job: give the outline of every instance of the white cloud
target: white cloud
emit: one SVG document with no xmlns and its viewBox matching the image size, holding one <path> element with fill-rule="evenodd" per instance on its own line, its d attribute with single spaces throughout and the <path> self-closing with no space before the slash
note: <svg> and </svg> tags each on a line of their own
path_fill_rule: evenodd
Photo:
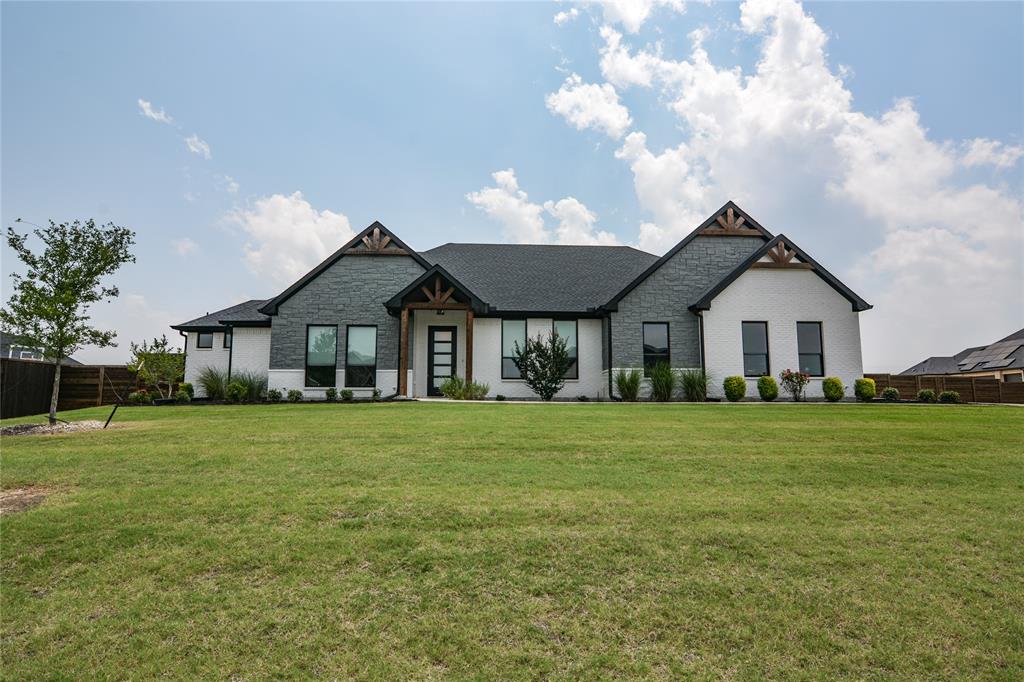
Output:
<svg viewBox="0 0 1024 682">
<path fill-rule="evenodd" d="M 658 45 L 633 49 L 610 24 L 601 29 L 603 44 L 597 56 L 603 77 L 617 88 L 651 88 L 678 118 L 681 139 L 663 149 L 651 149 L 643 131 L 629 133 L 615 155 L 630 166 L 639 205 L 651 218 L 639 227 L 639 246 L 661 253 L 729 198 L 734 199 L 776 232 L 784 231 L 811 251 L 877 307 L 863 317 L 866 368 L 870 370 L 900 370 L 926 355 L 954 353 L 963 347 L 999 337 L 1019 327 L 1024 221 L 1022 200 L 1012 189 L 997 185 L 964 183 L 956 169 L 981 165 L 1010 168 L 1024 155 L 1022 148 L 983 138 L 959 144 L 932 139 L 911 101 L 901 100 L 879 117 L 856 110 L 842 76 L 850 70 L 829 67 L 826 52 L 828 36 L 801 6 L 791 0 L 748 0 L 740 6 L 739 35 L 761 40 L 759 59 L 752 70 L 717 66 L 704 48 L 706 30 L 690 33 L 691 50 L 687 59 L 668 59 Z M 648 18 L 641 2 L 633 20 L 616 18 L 628 32 Z"/>
<path fill-rule="evenodd" d="M 546 98 L 547 107 L 553 113 L 559 114 L 578 129 L 592 128 L 602 130 L 612 138 L 621 138 L 632 124 L 628 109 L 621 104 L 614 87 L 607 83 L 601 85 L 584 83 L 579 75 L 573 73 L 565 81 L 557 92 L 549 94 Z"/>
<path fill-rule="evenodd" d="M 236 194 L 239 190 L 241 185 L 229 175 L 224 175 L 219 177 L 225 191 L 232 194 Z"/>
<path fill-rule="evenodd" d="M 198 249 L 198 244 L 190 238 L 184 238 L 171 241 L 172 246 L 179 255 L 184 256 L 194 252 Z"/>
<path fill-rule="evenodd" d="M 141 114 L 146 117 L 155 121 L 169 125 L 173 123 L 172 119 L 162 108 L 159 110 L 155 110 L 150 102 L 139 98 L 137 102 Z"/>
<path fill-rule="evenodd" d="M 637 33 L 656 7 L 666 7 L 675 12 L 681 13 L 685 11 L 686 5 L 683 0 L 604 0 L 601 5 L 605 22 L 609 24 L 620 23 L 628 33 Z"/>
<path fill-rule="evenodd" d="M 582 203 L 573 197 L 567 197 L 557 201 L 548 201 L 541 205 L 531 202 L 527 194 L 520 189 L 514 170 L 510 168 L 491 174 L 496 186 L 483 189 L 467 194 L 468 201 L 503 225 L 504 239 L 508 242 L 542 244 L 548 243 L 569 244 L 615 244 L 619 242 L 613 234 L 603 231 L 595 231 L 597 216 Z M 557 225 L 553 234 L 545 225 L 544 212 L 556 219 Z"/>
<path fill-rule="evenodd" d="M 183 139 L 190 151 L 208 160 L 211 158 L 211 153 L 209 144 L 200 138 L 195 134 Z"/>
<path fill-rule="evenodd" d="M 251 208 L 232 211 L 225 216 L 228 221 L 240 226 L 250 240 L 244 246 L 245 262 L 253 273 L 271 278 L 275 283 L 287 285 L 296 280 L 354 236 L 348 219 L 345 215 L 328 210 L 316 210 L 303 196 L 301 192 L 297 191 L 289 195 L 277 194 L 255 200 Z"/>
<path fill-rule="evenodd" d="M 963 153 L 960 162 L 965 166 L 970 167 L 986 165 L 991 165 L 997 168 L 1009 168 L 1015 165 L 1024 153 L 1024 147 L 1018 146 L 1005 145 L 998 141 L 982 138 L 976 138 L 963 144 Z"/>
<path fill-rule="evenodd" d="M 98 328 L 116 331 L 116 347 L 99 348 L 88 346 L 72 355 L 75 359 L 88 364 L 120 364 L 130 360 L 130 344 L 152 339 L 166 334 L 172 346 L 178 348 L 182 347 L 182 338 L 168 326 L 195 317 L 194 310 L 192 316 L 162 309 L 144 296 L 136 293 L 122 293 L 119 297 L 94 305 L 90 310 L 92 318 L 90 323 Z"/>
<path fill-rule="evenodd" d="M 579 8 L 574 7 L 569 10 L 559 12 L 554 16 L 553 20 L 555 24 L 561 26 L 576 18 L 579 14 Z"/>
</svg>

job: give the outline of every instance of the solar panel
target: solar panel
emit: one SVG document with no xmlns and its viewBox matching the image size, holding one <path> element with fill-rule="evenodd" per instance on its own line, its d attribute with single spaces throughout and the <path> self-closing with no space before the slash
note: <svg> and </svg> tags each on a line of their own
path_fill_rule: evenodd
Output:
<svg viewBox="0 0 1024 682">
<path fill-rule="evenodd" d="M 997 342 L 989 346 L 975 351 L 958 363 L 960 371 L 968 371 L 980 364 L 985 364 L 987 368 L 994 368 L 1003 367 L 1011 364 L 1012 360 L 1006 360 L 1009 356 L 1018 350 L 1023 345 L 1019 340 Z"/>
</svg>

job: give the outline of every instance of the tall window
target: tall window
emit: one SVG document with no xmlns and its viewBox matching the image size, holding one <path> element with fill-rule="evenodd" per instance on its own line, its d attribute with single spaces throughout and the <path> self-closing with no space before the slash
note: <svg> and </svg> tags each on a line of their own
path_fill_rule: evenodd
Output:
<svg viewBox="0 0 1024 682">
<path fill-rule="evenodd" d="M 345 385 L 349 387 L 374 387 L 376 376 L 376 336 L 377 330 L 375 326 L 348 326 L 347 331 Z"/>
<path fill-rule="evenodd" d="M 578 355 L 577 324 L 577 320 L 555 320 L 553 324 L 553 332 L 562 338 L 566 340 L 566 346 L 570 361 L 569 366 L 564 376 L 568 379 L 578 379 Z"/>
<path fill-rule="evenodd" d="M 319 326 L 309 325 L 307 329 L 307 340 L 305 386 L 310 387 L 334 387 L 336 383 L 336 356 L 337 326 Z"/>
<path fill-rule="evenodd" d="M 514 361 L 516 344 L 522 349 L 526 346 L 526 319 L 502 319 L 502 379 L 521 379 L 521 374 Z"/>
<path fill-rule="evenodd" d="M 644 322 L 642 326 L 643 332 L 643 359 L 645 376 L 649 376 L 650 369 L 660 362 L 670 362 L 669 341 L 669 324 L 662 322 Z"/>
<path fill-rule="evenodd" d="M 824 376 L 823 348 L 821 322 L 797 322 L 797 331 L 798 350 L 800 370 L 814 376 Z"/>
<path fill-rule="evenodd" d="M 759 321 L 755 322 L 742 322 L 742 335 L 744 366 L 744 376 L 753 377 L 765 376 L 770 374 L 767 327 L 767 322 Z"/>
<path fill-rule="evenodd" d="M 232 345 L 233 337 L 233 329 L 229 327 L 225 332 L 223 336 L 223 348 L 230 349 Z"/>
<path fill-rule="evenodd" d="M 196 347 L 202 349 L 212 349 L 213 345 L 213 333 L 207 332 L 199 332 L 197 335 L 197 342 Z"/>
</svg>

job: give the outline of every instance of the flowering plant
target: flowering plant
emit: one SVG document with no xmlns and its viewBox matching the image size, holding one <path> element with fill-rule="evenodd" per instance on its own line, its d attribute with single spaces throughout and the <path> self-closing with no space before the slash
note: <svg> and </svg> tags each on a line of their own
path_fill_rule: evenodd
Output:
<svg viewBox="0 0 1024 682">
<path fill-rule="evenodd" d="M 780 375 L 780 382 L 784 390 L 792 395 L 794 401 L 802 401 L 804 396 L 805 389 L 810 380 L 810 376 L 807 372 L 795 371 L 786 368 Z"/>
</svg>

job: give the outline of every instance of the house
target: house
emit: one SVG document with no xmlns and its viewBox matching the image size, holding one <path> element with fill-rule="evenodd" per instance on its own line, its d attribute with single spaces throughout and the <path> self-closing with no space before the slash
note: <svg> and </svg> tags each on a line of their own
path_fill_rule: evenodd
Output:
<svg viewBox="0 0 1024 682">
<path fill-rule="evenodd" d="M 705 368 L 712 378 L 711 394 L 720 396 L 722 378 L 734 374 L 747 376 L 750 395 L 755 395 L 757 377 L 800 367 L 813 376 L 807 395 L 821 397 L 821 378 L 838 375 L 849 386 L 862 375 L 859 313 L 871 307 L 783 234 L 774 235 L 730 201 L 661 257 L 626 246 L 574 246 L 448 243 L 419 253 L 377 221 L 284 291 L 269 300 L 251 300 L 172 327 L 186 336 L 186 380 L 194 383 L 202 367 L 266 372 L 270 388 L 302 390 L 307 398 L 322 397 L 327 387 L 349 388 L 357 395 L 381 394 L 415 397 L 439 395 L 438 387 L 451 374 L 490 385 L 490 396 L 533 397 L 513 362 L 513 347 L 527 338 L 556 333 L 567 339 L 572 360 L 560 398 L 615 398 L 614 374 L 621 368 L 647 368 L 662 360 L 677 368 Z"/>
<path fill-rule="evenodd" d="M 980 378 L 993 378 L 1006 382 L 1018 383 L 1024 381 L 1024 328 L 988 345 L 967 348 L 952 356 L 936 356 L 930 357 L 901 372 L 900 375 L 957 376 Z"/>
<path fill-rule="evenodd" d="M 0 357 L 10 359 L 48 362 L 44 355 L 42 349 L 28 344 L 20 337 L 8 334 L 0 331 Z M 62 359 L 61 364 L 67 366 L 81 365 L 82 363 L 70 357 Z"/>
</svg>

